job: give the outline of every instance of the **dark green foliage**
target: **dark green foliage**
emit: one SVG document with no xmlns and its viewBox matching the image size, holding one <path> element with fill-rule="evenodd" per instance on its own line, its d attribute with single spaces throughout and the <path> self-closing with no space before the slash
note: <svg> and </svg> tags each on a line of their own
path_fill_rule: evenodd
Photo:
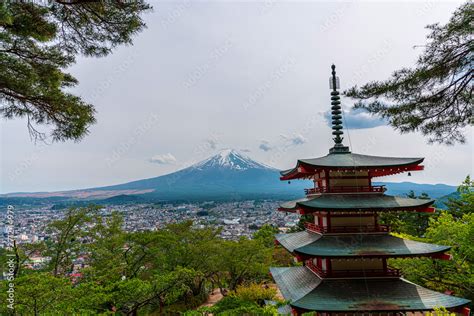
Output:
<svg viewBox="0 0 474 316">
<path fill-rule="evenodd" d="M 430 213 L 408 212 L 396 213 L 398 212 L 380 213 L 380 220 L 381 224 L 389 225 L 392 231 L 399 233 L 411 234 L 417 236 L 423 236 L 428 226 L 430 218 L 433 218 L 434 215 Z M 425 193 L 421 193 L 420 197 L 415 195 L 414 191 L 410 191 L 407 195 L 408 198 L 429 199 L 431 198 Z"/>
<path fill-rule="evenodd" d="M 274 246 L 275 235 L 279 233 L 279 229 L 275 227 L 268 224 L 264 224 L 259 230 L 254 233 L 253 238 L 262 242 L 265 246 L 270 247 Z"/>
<path fill-rule="evenodd" d="M 404 259 L 393 259 L 389 261 L 391 265 L 402 270 L 404 277 L 411 281 L 431 289 L 443 292 L 447 290 L 453 291 L 456 295 L 470 299 L 474 299 L 474 249 L 472 242 L 474 239 L 474 213 L 468 213 L 457 219 L 447 212 L 443 212 L 437 219 L 431 221 L 426 233 L 426 238 L 418 238 L 407 235 L 402 235 L 404 237 L 421 241 L 453 246 L 450 253 L 454 259 L 447 261 L 428 258 Z"/>
<path fill-rule="evenodd" d="M 238 241 L 226 241 L 219 238 L 219 229 L 212 228 L 196 229 L 191 221 L 169 225 L 162 230 L 130 233 L 123 231 L 123 218 L 117 213 L 103 217 L 95 206 L 67 210 L 64 219 L 52 222 L 48 227 L 53 237 L 48 242 L 29 245 L 21 244 L 13 251 L 18 253 L 17 264 L 21 265 L 15 280 L 17 315 L 42 314 L 46 315 L 55 314 L 62 315 L 79 314 L 89 315 L 117 313 L 121 315 L 158 314 L 175 313 L 197 307 L 205 301 L 210 291 L 219 288 L 226 293 L 237 288 L 242 284 L 269 280 L 268 268 L 272 260 L 273 244 L 268 246 L 270 227 L 264 227 L 255 240 L 242 238 Z M 50 257 L 50 261 L 40 270 L 31 270 L 26 265 L 32 252 Z M 87 267 L 80 269 L 80 275 L 73 275 L 73 260 L 82 256 Z M 0 314 L 8 314 L 7 306 L 3 303 L 0 307 Z M 7 267 L 5 251 L 2 251 L 3 268 Z M 0 291 L 0 300 L 5 301 L 6 291 Z M 7 284 L 3 280 L 2 289 Z"/>
<path fill-rule="evenodd" d="M 470 213 L 474 211 L 474 181 L 471 180 L 470 176 L 467 176 L 463 183 L 457 188 L 458 198 L 451 197 L 445 202 L 447 210 L 451 213 L 454 217 L 459 218 L 466 214 Z"/>
<path fill-rule="evenodd" d="M 432 32 L 428 35 L 428 43 L 423 46 L 424 50 L 413 69 L 405 68 L 395 72 L 389 80 L 378 82 L 371 82 L 359 88 L 357 86 L 345 91 L 346 95 L 360 100 L 354 107 L 362 108 L 389 120 L 391 125 L 403 133 L 415 131 L 420 131 L 429 137 L 429 141 L 442 143 L 465 142 L 465 137 L 462 131 L 463 127 L 473 123 L 472 114 L 472 81 L 474 73 L 472 67 L 472 51 L 473 47 L 472 32 L 474 13 L 474 5 L 469 1 L 455 11 L 449 22 L 443 26 L 435 24 L 426 27 Z"/>
<path fill-rule="evenodd" d="M 263 244 L 261 240 L 250 240 L 242 237 L 238 242 L 230 241 L 222 241 L 222 245 L 218 250 L 218 254 L 215 259 L 216 271 L 214 275 L 215 279 L 215 284 L 221 289 L 228 288 L 226 289 L 235 290 L 237 286 L 248 281 L 254 281 L 259 282 L 268 279 L 268 268 L 272 261 L 272 246 L 268 247 Z"/>
<path fill-rule="evenodd" d="M 116 46 L 131 43 L 132 36 L 144 28 L 144 23 L 140 17 L 141 13 L 151 8 L 141 1 L 123 2 L 119 1 L 91 2 L 93 1 L 57 1 L 48 6 L 33 2 L 12 2 L 8 1 L 0 3 L 0 99 L 1 105 L 0 112 L 5 118 L 25 117 L 30 134 L 33 138 L 45 138 L 46 134 L 36 129 L 38 125 L 46 124 L 52 127 L 51 135 L 53 140 L 63 141 L 68 139 L 77 140 L 87 134 L 89 126 L 95 122 L 94 107 L 68 91 L 78 83 L 76 79 L 64 70 L 74 64 L 77 55 L 100 57 L 109 54 Z"/>
<path fill-rule="evenodd" d="M 447 210 L 438 212 L 436 216 L 431 216 L 428 227 L 420 233 L 415 227 L 405 233 L 402 237 L 430 243 L 452 246 L 451 250 L 452 260 L 446 261 L 437 260 L 429 258 L 403 259 L 390 260 L 391 265 L 402 270 L 404 276 L 412 281 L 428 288 L 443 292 L 447 290 L 452 291 L 459 296 L 474 300 L 474 249 L 472 241 L 474 240 L 474 194 L 472 182 L 468 176 L 458 190 L 462 192 L 458 200 L 452 199 Z M 404 227 L 410 227 L 409 220 L 401 221 Z M 414 236 L 424 236 L 422 238 Z"/>
<path fill-rule="evenodd" d="M 412 235 L 412 236 L 423 237 L 428 227 L 431 220 L 435 220 L 440 214 L 441 209 L 437 209 L 436 213 L 401 212 L 403 213 L 380 213 L 380 222 L 390 226 L 393 232 Z M 457 194 L 450 197 L 443 203 L 447 212 L 458 219 L 462 217 L 465 214 L 471 213 L 474 209 L 474 184 L 468 175 L 461 185 L 457 189 Z M 422 193 L 418 196 L 411 190 L 406 196 L 410 198 L 427 199 L 431 198 L 426 193 Z"/>
<path fill-rule="evenodd" d="M 63 311 L 65 314 L 72 311 L 69 303 L 74 297 L 73 289 L 68 279 L 64 278 L 57 278 L 48 273 L 35 273 L 22 276 L 15 280 L 15 310 L 18 315 L 43 315 L 49 312 L 56 311 Z M 8 314 L 2 311 L 3 316 Z M 2 297 L 2 302 L 6 301 Z M 3 304 L 2 308 L 5 308 L 5 304 Z"/>
</svg>

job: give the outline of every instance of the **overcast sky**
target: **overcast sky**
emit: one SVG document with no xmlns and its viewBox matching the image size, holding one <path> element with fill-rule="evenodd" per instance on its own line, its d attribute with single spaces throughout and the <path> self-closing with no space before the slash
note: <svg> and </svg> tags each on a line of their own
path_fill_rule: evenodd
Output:
<svg viewBox="0 0 474 316">
<path fill-rule="evenodd" d="M 342 89 L 369 81 L 385 79 L 395 70 L 413 65 L 422 49 L 413 46 L 424 44 L 427 31 L 423 26 L 436 22 L 446 23 L 459 2 L 410 2 L 388 3 L 364 2 L 351 3 L 301 2 L 161 2 L 153 2 L 154 11 L 145 16 L 148 28 L 136 36 L 133 46 L 121 47 L 106 58 L 79 58 L 77 64 L 70 70 L 80 81 L 75 93 L 97 106 L 97 122 L 90 130 L 90 135 L 78 143 L 35 144 L 29 139 L 25 120 L 5 121 L 1 122 L 2 172 L 0 192 L 67 190 L 115 184 L 169 173 L 208 157 L 223 148 L 234 148 L 257 160 L 280 169 L 291 168 L 297 159 L 326 155 L 333 142 L 325 116 L 330 107 L 330 93 L 328 82 L 331 64 L 335 62 Z M 357 153 L 392 156 L 425 157 L 425 171 L 379 180 L 458 184 L 473 170 L 472 129 L 468 131 L 468 144 L 455 146 L 431 145 L 419 134 L 401 135 L 383 122 L 364 113 L 347 112 L 345 117 L 350 130 L 345 129 L 344 143 Z M 344 97 L 342 103 L 348 112 L 354 102 Z"/>
</svg>

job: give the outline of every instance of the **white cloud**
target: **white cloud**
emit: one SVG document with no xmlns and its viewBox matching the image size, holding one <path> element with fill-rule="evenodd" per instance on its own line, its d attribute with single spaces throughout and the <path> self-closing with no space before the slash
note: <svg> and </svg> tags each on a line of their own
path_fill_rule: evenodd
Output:
<svg viewBox="0 0 474 316">
<path fill-rule="evenodd" d="M 273 145 L 272 147 L 269 142 L 265 140 L 262 140 L 259 146 L 259 150 L 260 149 L 266 152 L 267 152 L 273 149 Z"/>
<path fill-rule="evenodd" d="M 351 108 L 347 109 L 344 109 L 343 118 L 344 116 L 343 123 L 344 127 L 351 129 L 365 129 L 378 127 L 387 125 L 389 123 L 386 120 L 379 117 L 371 114 L 362 109 L 356 109 Z M 330 111 L 325 112 L 325 118 L 328 125 L 330 128 L 332 125 L 332 116 Z"/>
<path fill-rule="evenodd" d="M 177 162 L 177 159 L 170 153 L 165 153 L 167 154 L 156 155 L 152 157 L 151 157 L 149 161 L 152 163 L 163 164 L 173 164 Z"/>
<path fill-rule="evenodd" d="M 217 148 L 218 143 L 217 139 L 213 138 L 209 138 L 205 140 L 205 142 L 209 148 L 213 149 L 213 150 Z"/>
<path fill-rule="evenodd" d="M 301 134 L 297 134 L 291 137 L 281 134 L 280 136 L 285 140 L 289 142 L 290 144 L 295 146 L 300 145 L 301 145 L 307 142 L 307 139 L 303 136 Z"/>
</svg>

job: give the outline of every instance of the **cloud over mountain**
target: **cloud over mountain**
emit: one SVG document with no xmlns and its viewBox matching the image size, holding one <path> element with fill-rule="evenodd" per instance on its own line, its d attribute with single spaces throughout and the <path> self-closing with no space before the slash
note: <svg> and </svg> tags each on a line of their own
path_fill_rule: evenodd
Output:
<svg viewBox="0 0 474 316">
<path fill-rule="evenodd" d="M 151 157 L 149 161 L 152 163 L 163 164 L 173 164 L 177 162 L 177 160 L 171 153 L 167 153 L 165 154 L 161 154 Z"/>
<path fill-rule="evenodd" d="M 259 150 L 260 149 L 266 152 L 267 152 L 273 149 L 273 145 L 272 147 L 269 142 L 265 140 L 262 140 L 259 146 Z"/>
</svg>

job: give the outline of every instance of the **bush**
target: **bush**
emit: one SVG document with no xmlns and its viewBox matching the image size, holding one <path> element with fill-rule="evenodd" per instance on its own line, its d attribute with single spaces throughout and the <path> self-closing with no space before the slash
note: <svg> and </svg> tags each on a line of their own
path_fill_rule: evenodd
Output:
<svg viewBox="0 0 474 316">
<path fill-rule="evenodd" d="M 240 299 L 243 301 L 251 302 L 255 303 L 260 306 L 263 306 L 265 300 L 273 300 L 277 292 L 275 288 L 270 288 L 263 284 L 251 283 L 250 285 L 244 286 L 242 285 L 238 286 L 234 292 L 229 295 Z"/>
</svg>

